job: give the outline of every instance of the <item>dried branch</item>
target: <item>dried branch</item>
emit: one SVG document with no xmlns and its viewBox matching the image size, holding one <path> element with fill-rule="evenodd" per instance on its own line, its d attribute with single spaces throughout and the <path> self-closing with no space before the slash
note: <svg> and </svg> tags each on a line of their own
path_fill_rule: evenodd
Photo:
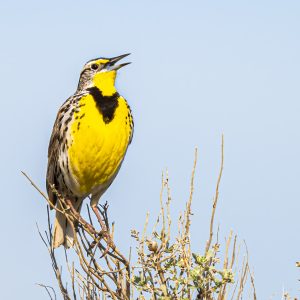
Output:
<svg viewBox="0 0 300 300">
<path fill-rule="evenodd" d="M 167 172 L 162 174 L 162 182 L 160 194 L 160 211 L 152 230 L 148 235 L 149 213 L 147 213 L 144 228 L 141 234 L 135 230 L 130 233 L 137 243 L 136 251 L 137 257 L 137 263 L 132 262 L 132 255 L 130 250 L 129 259 L 119 250 L 113 238 L 115 229 L 114 224 L 109 222 L 107 203 L 91 209 L 87 204 L 88 220 L 84 219 L 74 208 L 71 200 L 63 198 L 52 186 L 52 192 L 56 194 L 60 204 L 59 208 L 53 205 L 48 198 L 35 184 L 26 173 L 22 173 L 47 202 L 48 229 L 42 234 L 38 227 L 39 234 L 49 253 L 60 292 L 65 300 L 78 299 L 91 300 L 110 299 L 121 300 L 140 299 L 163 299 L 167 300 L 192 299 L 212 300 L 241 299 L 249 276 L 254 300 L 256 300 L 256 294 L 253 275 L 250 271 L 248 260 L 248 251 L 237 279 L 234 273 L 238 268 L 237 236 L 231 231 L 225 242 L 223 255 L 221 255 L 221 246 L 219 242 L 219 228 L 214 242 L 214 219 L 219 196 L 219 189 L 223 171 L 224 159 L 224 139 L 222 135 L 221 158 L 220 169 L 215 192 L 211 214 L 208 239 L 205 246 L 204 254 L 192 253 L 190 233 L 195 174 L 199 152 L 195 148 L 195 154 L 190 182 L 190 192 L 183 211 L 178 218 L 178 233 L 172 238 L 172 220 L 170 211 L 171 201 L 171 191 Z M 56 251 L 52 246 L 52 227 L 50 219 L 49 207 L 62 213 L 71 224 L 74 235 L 74 244 L 72 248 L 65 251 L 65 260 L 61 263 L 57 262 Z M 56 299 L 55 291 L 51 287 L 40 284 L 46 291 L 50 299 Z M 68 277 L 69 284 L 63 284 L 62 278 Z M 74 257 L 75 261 L 70 261 L 70 257 Z M 67 273 L 62 275 L 64 269 Z"/>
<path fill-rule="evenodd" d="M 214 218 L 218 200 L 219 194 L 219 188 L 222 176 L 224 163 L 224 136 L 222 135 L 221 154 L 221 165 L 217 182 L 215 194 L 213 202 L 212 212 L 211 216 L 210 227 L 209 239 L 206 245 L 205 253 L 207 253 L 211 245 L 212 240 L 213 236 L 213 232 Z"/>
</svg>

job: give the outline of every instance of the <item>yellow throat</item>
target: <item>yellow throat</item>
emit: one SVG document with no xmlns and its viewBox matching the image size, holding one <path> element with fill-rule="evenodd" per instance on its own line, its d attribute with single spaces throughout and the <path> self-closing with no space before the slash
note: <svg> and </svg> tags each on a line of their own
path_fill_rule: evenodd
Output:
<svg viewBox="0 0 300 300">
<path fill-rule="evenodd" d="M 130 109 L 125 99 L 117 93 L 115 86 L 116 71 L 96 73 L 93 79 L 93 86 L 87 89 L 88 94 L 80 98 L 77 105 L 78 110 L 74 112 L 73 121 L 70 127 L 71 142 L 68 151 L 68 155 L 70 163 L 72 175 L 78 184 L 78 192 L 83 195 L 92 193 L 96 189 L 103 187 L 108 184 L 113 180 L 119 169 L 122 162 L 131 139 L 133 123 Z"/>
</svg>

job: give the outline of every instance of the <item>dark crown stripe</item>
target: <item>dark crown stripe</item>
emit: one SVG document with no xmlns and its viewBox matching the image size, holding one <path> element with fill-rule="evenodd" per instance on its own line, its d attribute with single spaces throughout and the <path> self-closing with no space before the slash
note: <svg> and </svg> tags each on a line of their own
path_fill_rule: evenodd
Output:
<svg viewBox="0 0 300 300">
<path fill-rule="evenodd" d="M 113 120 L 115 111 L 118 106 L 118 101 L 119 95 L 117 92 L 110 96 L 103 96 L 102 92 L 96 87 L 93 87 L 86 89 L 93 98 L 96 103 L 97 107 L 101 113 L 103 118 L 104 123 L 109 123 Z"/>
</svg>

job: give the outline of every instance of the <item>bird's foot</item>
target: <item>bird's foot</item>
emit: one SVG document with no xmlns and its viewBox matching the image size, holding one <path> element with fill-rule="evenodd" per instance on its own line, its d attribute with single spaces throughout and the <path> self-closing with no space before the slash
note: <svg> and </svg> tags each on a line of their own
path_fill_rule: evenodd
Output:
<svg viewBox="0 0 300 300">
<path fill-rule="evenodd" d="M 107 244 L 107 248 L 105 250 L 102 256 L 102 257 L 106 255 L 110 249 L 114 250 L 116 247 L 114 243 L 111 235 L 105 223 L 100 214 L 99 210 L 97 206 L 92 206 L 92 209 L 94 212 L 101 227 L 101 234 L 104 238 Z"/>
<path fill-rule="evenodd" d="M 83 219 L 80 214 L 80 213 L 77 212 L 73 205 L 71 200 L 66 199 L 65 201 L 68 206 L 68 207 L 73 215 L 75 219 L 75 222 L 73 223 L 80 223 L 85 227 L 93 234 L 97 233 L 96 232 L 95 228 L 90 224 Z"/>
</svg>

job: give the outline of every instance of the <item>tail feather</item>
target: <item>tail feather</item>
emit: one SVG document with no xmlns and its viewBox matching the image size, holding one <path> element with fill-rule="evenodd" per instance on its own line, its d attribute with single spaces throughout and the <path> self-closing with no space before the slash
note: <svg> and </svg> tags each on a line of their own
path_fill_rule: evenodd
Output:
<svg viewBox="0 0 300 300">
<path fill-rule="evenodd" d="M 66 228 L 67 226 L 67 220 L 65 216 L 61 213 L 57 211 L 56 213 L 56 217 L 54 223 L 53 237 L 52 244 L 53 248 L 57 248 L 61 245 L 64 244 Z"/>
<path fill-rule="evenodd" d="M 65 215 L 58 211 L 56 211 L 56 217 L 54 223 L 53 237 L 52 244 L 53 248 L 57 248 L 62 245 L 66 248 L 71 248 L 74 244 L 74 225 L 72 226 L 65 216 Z M 80 203 L 78 207 L 74 206 L 75 209 L 80 213 L 82 201 L 80 201 Z"/>
</svg>

